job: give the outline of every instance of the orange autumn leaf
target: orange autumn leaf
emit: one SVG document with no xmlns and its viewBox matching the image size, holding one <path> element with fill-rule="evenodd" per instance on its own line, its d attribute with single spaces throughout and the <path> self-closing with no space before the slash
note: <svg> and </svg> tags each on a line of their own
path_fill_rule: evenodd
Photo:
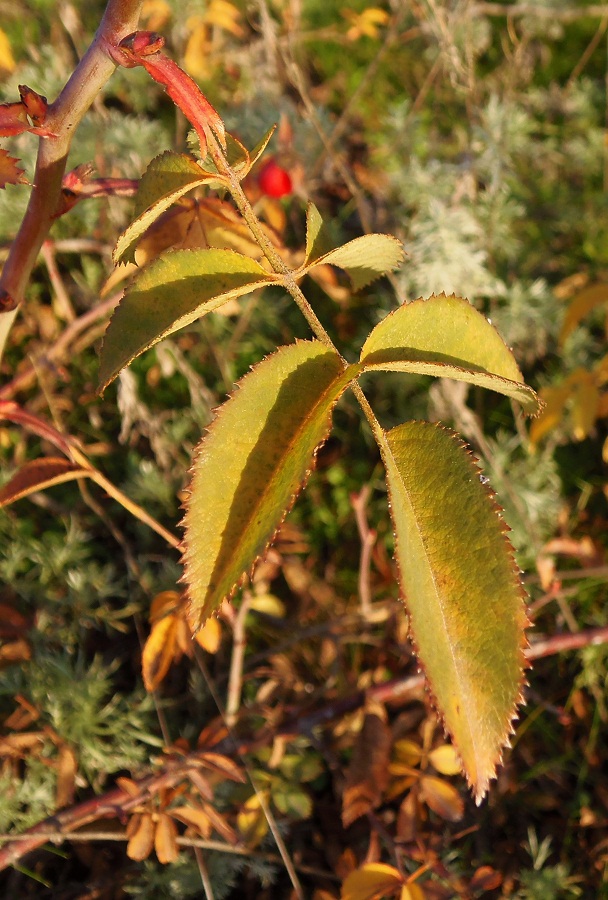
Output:
<svg viewBox="0 0 608 900">
<path fill-rule="evenodd" d="M 7 184 L 28 184 L 27 180 L 24 176 L 24 170 L 18 165 L 19 161 L 9 155 L 6 150 L 0 148 L 0 189 L 5 188 Z"/>
<path fill-rule="evenodd" d="M 155 829 L 151 813 L 136 814 L 130 818 L 127 828 L 127 835 L 129 839 L 127 846 L 127 856 L 134 861 L 142 861 L 148 858 L 154 846 L 154 839 Z"/>
<path fill-rule="evenodd" d="M 157 857 L 160 863 L 167 864 L 175 861 L 179 854 L 177 843 L 177 827 L 171 817 L 166 813 L 159 813 L 154 838 L 154 844 Z"/>
</svg>

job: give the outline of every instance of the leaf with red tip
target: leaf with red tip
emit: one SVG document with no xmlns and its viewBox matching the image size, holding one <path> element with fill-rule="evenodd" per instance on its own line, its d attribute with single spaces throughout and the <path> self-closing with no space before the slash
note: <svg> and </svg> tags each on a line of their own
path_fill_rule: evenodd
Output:
<svg viewBox="0 0 608 900">
<path fill-rule="evenodd" d="M 184 557 L 186 581 L 191 602 L 191 622 L 198 628 L 236 588 L 243 574 L 249 573 L 256 561 L 265 551 L 306 479 L 313 463 L 315 450 L 326 437 L 330 426 L 332 409 L 350 379 L 338 354 L 314 340 L 283 347 L 260 363 L 238 383 L 238 389 L 220 409 L 196 453 L 185 517 Z"/>
<path fill-rule="evenodd" d="M 409 616 L 412 636 L 433 697 L 462 762 L 468 780 L 478 803 L 483 798 L 512 728 L 511 723 L 522 695 L 526 618 L 523 590 L 505 525 L 490 489 L 481 481 L 479 468 L 456 434 L 440 426 L 424 422 L 410 422 L 388 431 L 380 448 L 386 469 L 401 585 Z"/>
<path fill-rule="evenodd" d="M 114 55 L 117 62 L 128 67 L 142 65 L 155 81 L 163 86 L 169 96 L 196 130 L 201 146 L 201 156 L 205 153 L 207 141 L 205 131 L 211 129 L 225 149 L 226 144 L 224 123 L 218 113 L 205 97 L 196 83 L 177 64 L 162 53 L 160 49 L 164 43 L 162 37 L 150 32 L 135 32 L 122 40 Z"/>
<path fill-rule="evenodd" d="M 10 480 L 0 488 L 0 507 L 8 505 L 33 493 L 61 483 L 90 475 L 89 471 L 63 458 L 46 457 L 25 463 Z"/>
<path fill-rule="evenodd" d="M 408 372 L 457 379 L 499 392 L 519 402 L 527 414 L 537 414 L 542 404 L 534 391 L 526 385 L 513 355 L 491 323 L 465 299 L 452 295 L 440 294 L 406 304 L 389 314 L 372 330 L 361 351 L 361 365 L 365 371 L 372 369 Z"/>
</svg>

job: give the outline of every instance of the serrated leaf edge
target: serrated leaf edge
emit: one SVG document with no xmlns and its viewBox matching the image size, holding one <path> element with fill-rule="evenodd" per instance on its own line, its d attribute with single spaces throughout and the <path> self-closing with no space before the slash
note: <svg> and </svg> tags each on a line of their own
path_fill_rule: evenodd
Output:
<svg viewBox="0 0 608 900">
<path fill-rule="evenodd" d="M 520 681 L 505 728 L 498 744 L 498 751 L 489 773 L 480 781 L 476 783 L 465 768 L 456 740 L 447 725 L 433 689 L 431 681 L 427 673 L 413 632 L 411 616 L 408 615 L 410 624 L 409 636 L 417 661 L 418 671 L 424 676 L 426 693 L 432 706 L 441 722 L 444 734 L 451 742 L 459 759 L 468 784 L 474 796 L 476 804 L 480 805 L 488 790 L 490 780 L 496 777 L 497 767 L 503 763 L 503 751 L 510 747 L 510 736 L 515 733 L 514 722 L 518 715 L 518 708 L 526 703 L 524 689 L 528 684 L 525 673 L 532 665 L 526 654 L 530 646 L 525 630 L 532 625 L 526 609 L 527 595 L 521 577 L 521 572 L 515 560 L 515 550 L 508 536 L 511 530 L 502 515 L 503 510 L 496 499 L 496 493 L 487 482 L 480 479 L 480 484 L 501 524 L 501 532 L 505 545 L 505 551 L 510 561 L 516 587 L 522 603 L 521 623 L 523 639 L 519 651 Z M 482 476 L 483 472 L 478 464 L 479 460 L 459 434 L 439 421 L 431 424 L 448 434 L 461 449 L 465 452 L 478 476 Z M 399 566 L 397 566 L 397 578 L 401 600 L 407 612 L 408 606 Z M 382 456 L 391 451 L 387 440 L 384 446 L 379 446 Z M 391 508 L 390 484 L 387 477 L 389 509 Z M 398 536 L 393 524 L 393 531 L 396 550 L 398 542 Z"/>
<path fill-rule="evenodd" d="M 223 602 L 230 602 L 240 587 L 252 577 L 258 565 L 265 557 L 276 538 L 286 518 L 291 511 L 296 501 L 305 488 L 315 467 L 318 453 L 325 442 L 331 430 L 331 421 L 334 408 L 351 381 L 355 378 L 355 374 L 348 374 L 353 367 L 349 367 L 331 384 L 340 384 L 340 390 L 327 412 L 328 425 L 324 436 L 315 447 L 311 456 L 310 463 L 298 488 L 294 491 L 279 520 L 275 529 L 263 548 L 224 597 L 206 619 L 197 622 L 196 628 L 197 632 L 211 616 L 217 615 Z M 193 460 L 189 468 L 187 486 L 183 492 L 188 496 L 192 495 L 190 487 L 193 480 L 197 461 L 206 436 L 211 432 L 213 425 L 226 407 L 236 397 L 236 390 L 232 390 L 226 401 L 213 410 L 215 415 L 195 449 Z M 187 573 L 188 569 L 187 548 L 182 537 L 179 547 L 183 571 L 179 582 L 185 585 L 189 606 L 188 618 L 191 623 L 196 617 L 192 609 L 193 600 L 190 595 Z M 255 368 L 265 360 L 275 355 L 279 351 L 273 351 L 249 367 L 249 371 L 235 384 L 235 389 L 240 389 L 243 383 L 253 375 Z M 186 511 L 178 526 L 186 530 L 186 519 L 189 508 L 185 499 L 180 506 Z M 296 339 L 294 344 L 318 343 L 321 342 Z"/>
</svg>

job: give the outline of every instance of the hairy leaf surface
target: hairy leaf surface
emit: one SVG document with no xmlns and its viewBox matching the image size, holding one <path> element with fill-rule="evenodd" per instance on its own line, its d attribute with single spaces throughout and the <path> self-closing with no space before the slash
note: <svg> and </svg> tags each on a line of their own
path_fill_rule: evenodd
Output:
<svg viewBox="0 0 608 900">
<path fill-rule="evenodd" d="M 527 413 L 532 414 L 539 412 L 540 402 L 535 392 L 527 386 L 511 352 L 491 323 L 466 300 L 453 295 L 439 294 L 426 300 L 420 299 L 404 305 L 388 315 L 374 328 L 363 346 L 360 359 L 364 370 L 374 369 L 391 370 L 452 378 L 494 390 L 518 401 Z"/>
<path fill-rule="evenodd" d="M 103 343 L 100 366 L 100 389 L 104 388 L 134 358 L 163 338 L 222 305 L 229 299 L 239 297 L 275 279 L 256 261 L 233 251 L 224 249 L 178 250 L 163 254 L 142 271 L 125 293 L 110 322 Z"/>
<path fill-rule="evenodd" d="M 498 514 L 491 490 L 481 481 L 479 468 L 456 434 L 438 425 L 412 421 L 388 431 L 382 452 L 386 468 L 400 580 L 409 615 L 412 635 L 433 696 L 462 761 L 469 782 L 479 803 L 484 795 L 511 730 L 511 721 L 522 696 L 526 616 L 521 583 L 506 533 L 507 527 Z"/>
<path fill-rule="evenodd" d="M 236 588 L 243 574 L 249 572 L 259 556 L 264 552 L 307 477 L 318 445 L 326 438 L 330 426 L 332 408 L 350 379 L 338 355 L 314 340 L 283 347 L 260 363 L 238 383 L 238 388 L 220 409 L 197 451 L 185 518 L 184 558 L 185 576 L 191 601 L 191 621 L 198 628 Z"/>
</svg>

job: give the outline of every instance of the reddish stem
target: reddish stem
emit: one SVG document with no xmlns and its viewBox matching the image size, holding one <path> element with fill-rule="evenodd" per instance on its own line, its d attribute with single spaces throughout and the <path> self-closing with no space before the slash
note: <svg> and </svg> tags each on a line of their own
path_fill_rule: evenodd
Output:
<svg viewBox="0 0 608 900">
<path fill-rule="evenodd" d="M 0 358 L 19 303 L 23 300 L 28 282 L 43 242 L 47 236 L 60 205 L 62 180 L 73 135 L 82 118 L 114 71 L 116 64 L 107 51 L 108 44 L 117 45 L 123 37 L 137 26 L 142 0 L 109 0 L 99 28 L 93 41 L 57 99 L 48 108 L 45 120 L 45 128 L 55 136 L 40 138 L 34 181 L 27 210 L 3 268 L 0 278 L 0 291 L 11 297 L 15 308 L 0 313 Z"/>
</svg>

